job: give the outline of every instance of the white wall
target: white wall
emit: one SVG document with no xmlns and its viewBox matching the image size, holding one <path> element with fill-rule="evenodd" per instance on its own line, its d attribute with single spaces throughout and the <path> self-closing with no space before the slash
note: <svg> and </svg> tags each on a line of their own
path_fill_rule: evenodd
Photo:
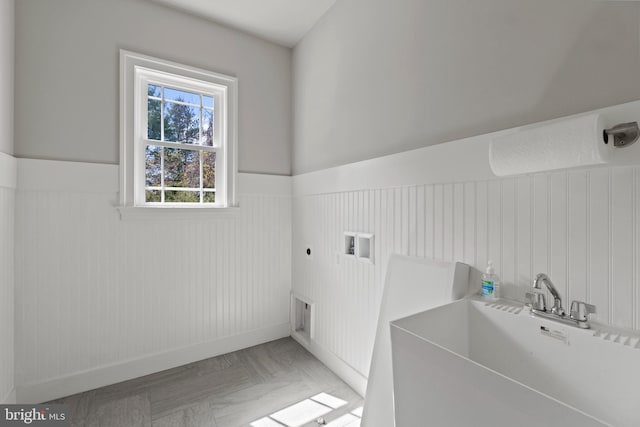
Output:
<svg viewBox="0 0 640 427">
<path fill-rule="evenodd" d="M 15 346 L 14 321 L 14 233 L 15 189 L 16 175 L 15 158 L 0 152 L 0 344 L 0 403 L 7 402 L 11 403 L 15 401 L 14 378 L 14 350 Z"/>
<path fill-rule="evenodd" d="M 122 48 L 239 77 L 239 171 L 290 175 L 291 129 L 291 50 L 166 7 L 147 0 L 22 0 L 16 3 L 16 92 L 20 94 L 16 99 L 16 156 L 24 157 L 118 164 L 118 74 L 118 50 Z"/>
<path fill-rule="evenodd" d="M 634 2 L 609 2 L 578 0 L 557 1 L 467 0 L 340 0 L 294 50 L 294 174 L 302 173 L 480 134 L 638 99 L 640 95 L 640 62 L 638 4 Z"/>
<path fill-rule="evenodd" d="M 596 304 L 600 322 L 640 331 L 640 167 L 623 164 L 632 161 L 640 165 L 640 144 L 616 152 L 615 166 L 495 179 L 490 171 L 488 160 L 489 134 L 311 173 L 294 177 L 293 228 L 293 288 L 296 293 L 315 304 L 315 341 L 310 348 L 314 353 L 333 364 L 334 368 L 359 391 L 363 392 L 369 367 L 388 258 L 393 253 L 467 263 L 475 268 L 471 281 L 479 290 L 479 273 L 491 258 L 505 284 L 506 297 L 522 300 L 537 272 L 549 273 L 567 308 L 573 299 Z M 368 264 L 338 255 L 344 247 L 344 231 L 374 233 L 375 265 Z M 640 101 L 606 109 L 603 115 L 613 122 L 625 122 L 640 117 Z M 304 251 L 308 245 L 312 247 L 314 256 L 309 260 Z"/>
<path fill-rule="evenodd" d="M 14 148 L 13 128 L 14 96 L 13 82 L 14 64 L 14 0 L 0 0 L 0 296 L 0 382 L 0 402 L 11 402 L 15 401 L 14 378 L 14 227 L 15 185 L 16 177 L 15 160 L 12 156 Z"/>
<path fill-rule="evenodd" d="M 241 173 L 238 188 L 239 213 L 231 216 L 120 220 L 116 206 L 118 198 L 118 147 L 119 49 L 123 48 L 239 77 L 239 171 L 288 176 L 291 171 L 291 50 L 146 0 L 21 0 L 16 3 L 16 54 L 15 151 L 18 161 L 18 188 L 15 198 L 16 367 L 15 372 L 17 399 L 23 402 L 47 400 L 154 372 L 289 335 L 288 308 L 291 274 L 291 206 L 290 178 Z"/>
<path fill-rule="evenodd" d="M 235 215 L 183 220 L 150 218 L 120 220 L 114 205 L 118 199 L 118 167 L 109 165 L 20 159 L 16 217 L 17 349 L 16 383 L 19 402 L 43 401 L 158 371 L 289 335 L 288 311 L 291 270 L 291 190 L 289 177 L 241 174 L 239 180 L 239 212 Z"/>
<path fill-rule="evenodd" d="M 0 98 L 0 152 L 13 155 L 14 149 L 13 127 L 14 111 L 14 36 L 15 0 L 0 0 Z"/>
</svg>

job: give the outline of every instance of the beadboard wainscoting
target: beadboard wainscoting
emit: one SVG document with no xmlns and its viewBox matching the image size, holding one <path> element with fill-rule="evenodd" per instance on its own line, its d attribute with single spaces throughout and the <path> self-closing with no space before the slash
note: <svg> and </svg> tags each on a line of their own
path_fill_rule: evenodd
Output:
<svg viewBox="0 0 640 427">
<path fill-rule="evenodd" d="M 308 348 L 337 371 L 360 393 L 366 385 L 388 259 L 392 253 L 451 261 L 462 261 L 472 266 L 471 285 L 479 287 L 479 276 L 489 260 L 493 260 L 497 272 L 503 279 L 504 296 L 522 300 L 536 273 L 548 272 L 567 306 L 574 299 L 595 303 L 599 321 L 627 328 L 640 329 L 640 287 L 638 269 L 640 265 L 640 167 L 625 164 L 632 160 L 639 164 L 640 147 L 631 146 L 614 154 L 628 159 L 614 159 L 614 166 L 556 172 L 497 179 L 491 174 L 488 162 L 488 144 L 496 133 L 311 173 L 294 177 L 293 226 L 293 292 L 314 304 L 314 338 Z M 344 232 L 370 233 L 374 235 L 374 265 L 344 255 Z M 602 110 L 604 115 L 625 121 L 640 116 L 637 102 Z M 313 257 L 306 256 L 306 247 L 312 247 Z"/>
<path fill-rule="evenodd" d="M 15 201 L 16 167 L 16 158 L 0 152 L 0 403 L 15 403 L 14 372 L 14 223 Z"/>
<path fill-rule="evenodd" d="M 288 311 L 291 275 L 291 185 L 289 177 L 239 174 L 239 208 L 237 212 L 204 218 L 200 215 L 194 219 L 150 218 L 121 219 L 115 205 L 118 199 L 118 167 L 109 165 L 20 159 L 16 211 L 16 283 L 17 395 L 20 402 L 43 401 L 162 370 L 289 335 Z"/>
</svg>

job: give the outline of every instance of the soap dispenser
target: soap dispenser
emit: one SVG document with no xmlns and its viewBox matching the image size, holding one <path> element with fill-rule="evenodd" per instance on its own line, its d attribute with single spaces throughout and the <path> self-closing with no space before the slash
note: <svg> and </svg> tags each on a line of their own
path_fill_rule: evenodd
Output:
<svg viewBox="0 0 640 427">
<path fill-rule="evenodd" d="M 500 277 L 495 273 L 495 269 L 491 260 L 489 260 L 486 269 L 485 273 L 483 273 L 481 277 L 482 283 L 482 296 L 485 298 L 494 299 L 499 297 Z"/>
</svg>

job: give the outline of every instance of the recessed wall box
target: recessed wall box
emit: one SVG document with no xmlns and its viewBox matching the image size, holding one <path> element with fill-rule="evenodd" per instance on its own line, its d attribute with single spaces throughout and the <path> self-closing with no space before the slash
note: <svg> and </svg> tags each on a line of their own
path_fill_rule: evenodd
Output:
<svg viewBox="0 0 640 427">
<path fill-rule="evenodd" d="M 361 261 L 369 263 L 373 263 L 374 247 L 374 235 L 369 233 L 344 232 L 344 245 L 342 249 L 342 254 L 348 257 L 353 257 Z"/>
<path fill-rule="evenodd" d="M 343 254 L 350 256 L 354 256 L 355 258 L 356 253 L 357 235 L 356 233 L 348 232 L 344 232 L 344 243 Z"/>
<path fill-rule="evenodd" d="M 313 329 L 314 308 L 314 304 L 302 297 L 292 294 L 291 299 L 291 315 L 292 335 L 305 342 L 310 343 L 314 336 Z"/>
<path fill-rule="evenodd" d="M 373 234 L 363 233 L 358 233 L 356 237 L 357 241 L 356 246 L 357 251 L 356 252 L 358 259 L 363 261 L 373 263 L 374 245 L 373 241 L 374 237 Z"/>
</svg>

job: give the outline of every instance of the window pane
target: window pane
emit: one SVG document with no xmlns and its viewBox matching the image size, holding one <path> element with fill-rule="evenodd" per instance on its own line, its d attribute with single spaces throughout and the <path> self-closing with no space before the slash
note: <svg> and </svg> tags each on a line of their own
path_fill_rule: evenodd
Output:
<svg viewBox="0 0 640 427">
<path fill-rule="evenodd" d="M 200 203 L 200 192 L 196 191 L 185 191 L 165 190 L 165 202 L 174 203 Z"/>
<path fill-rule="evenodd" d="M 148 132 L 147 139 L 160 140 L 161 138 L 161 100 L 148 99 Z"/>
<path fill-rule="evenodd" d="M 176 101 L 185 102 L 190 104 L 194 104 L 200 106 L 200 95 L 198 94 L 170 88 L 166 87 L 164 92 L 165 100 L 170 101 Z"/>
<path fill-rule="evenodd" d="M 160 98 L 161 96 L 161 88 L 162 87 L 150 84 L 148 86 L 148 96 L 151 96 Z"/>
<path fill-rule="evenodd" d="M 214 104 L 213 103 L 213 97 L 209 96 L 204 96 L 203 94 L 203 106 L 211 108 L 213 108 Z"/>
<path fill-rule="evenodd" d="M 161 194 L 160 190 L 146 190 L 145 193 L 145 201 L 148 202 L 161 202 Z"/>
<path fill-rule="evenodd" d="M 215 203 L 215 192 L 204 192 L 204 196 L 203 201 L 205 203 Z"/>
<path fill-rule="evenodd" d="M 213 134 L 214 130 L 213 121 L 213 110 L 207 109 L 206 108 L 202 110 L 203 119 L 202 124 L 203 128 L 202 139 L 201 144 L 207 146 L 213 146 Z"/>
<path fill-rule="evenodd" d="M 199 125 L 200 115 L 199 108 L 169 102 L 165 102 L 164 119 L 164 140 L 167 141 L 192 144 L 198 141 L 199 137 Z"/>
<path fill-rule="evenodd" d="M 203 152 L 203 188 L 207 188 L 211 189 L 215 188 L 215 175 L 216 153 L 214 152 Z"/>
<path fill-rule="evenodd" d="M 145 155 L 145 186 L 161 186 L 161 157 L 162 147 L 150 145 L 147 145 Z"/>
<path fill-rule="evenodd" d="M 200 165 L 199 152 L 191 150 L 168 148 L 164 147 L 164 182 L 166 187 L 183 187 L 200 188 Z"/>
</svg>

